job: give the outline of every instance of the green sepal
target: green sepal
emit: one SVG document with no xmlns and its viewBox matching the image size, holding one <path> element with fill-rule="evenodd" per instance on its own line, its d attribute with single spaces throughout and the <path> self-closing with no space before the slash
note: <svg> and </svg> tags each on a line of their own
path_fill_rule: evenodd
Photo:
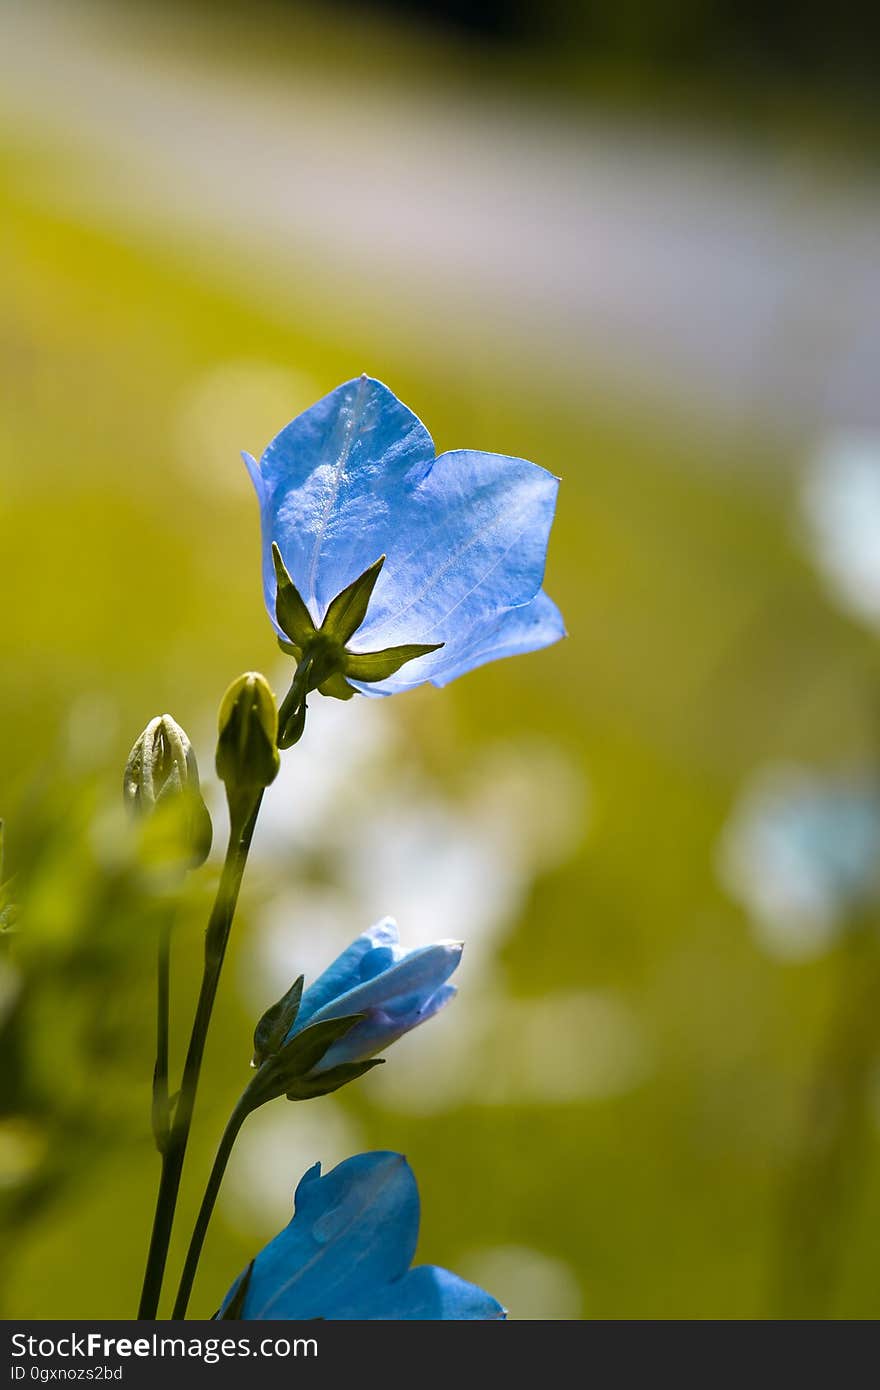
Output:
<svg viewBox="0 0 880 1390">
<path fill-rule="evenodd" d="M 277 544 L 272 542 L 272 555 L 276 578 L 276 620 L 283 631 L 293 644 L 303 649 L 314 636 L 316 630 L 308 609 L 286 569 Z"/>
<path fill-rule="evenodd" d="M 225 1310 L 218 1310 L 213 1316 L 213 1320 L 242 1320 L 242 1314 L 255 1262 L 253 1259 L 239 1281 L 231 1298 Z"/>
<path fill-rule="evenodd" d="M 254 1034 L 254 1054 L 252 1066 L 259 1067 L 265 1060 L 278 1052 L 295 1021 L 298 1013 L 304 985 L 304 977 L 300 976 L 283 996 L 265 1012 L 257 1024 Z"/>
<path fill-rule="evenodd" d="M 386 558 L 384 553 L 356 579 L 339 593 L 330 603 L 321 626 L 321 632 L 344 646 L 363 623 L 374 588 Z"/>
<path fill-rule="evenodd" d="M 444 643 L 435 644 L 407 644 L 367 653 L 346 653 L 344 671 L 346 676 L 369 683 L 383 680 L 394 674 L 407 662 L 440 649 Z"/>
<path fill-rule="evenodd" d="M 344 700 L 351 700 L 358 692 L 347 681 L 341 672 L 336 672 L 317 687 L 322 695 Z"/>
<path fill-rule="evenodd" d="M 279 639 L 279 647 L 298 661 L 292 687 L 280 706 L 278 747 L 285 750 L 301 739 L 306 719 L 306 697 L 315 688 L 326 696 L 349 701 L 357 692 L 350 681 L 377 682 L 392 676 L 407 662 L 436 651 L 445 644 L 406 644 L 366 653 L 354 653 L 347 650 L 347 644 L 364 622 L 375 587 L 386 557 L 382 555 L 331 601 L 320 627 L 317 631 L 306 607 L 284 566 L 278 547 L 273 542 L 272 550 L 277 580 L 276 619 L 289 640 Z"/>
<path fill-rule="evenodd" d="M 363 1013 L 349 1016 L 329 1019 L 308 1025 L 280 1049 L 272 1061 L 273 1069 L 291 1078 L 306 1074 L 316 1066 L 330 1047 L 344 1036 L 364 1017 Z"/>
<path fill-rule="evenodd" d="M 319 1063 L 330 1047 L 345 1035 L 363 1018 L 362 1013 L 340 1018 L 329 1019 L 309 1025 L 291 1039 L 263 1063 L 245 1092 L 252 1109 L 287 1092 Z"/>
<path fill-rule="evenodd" d="M 375 1058 L 364 1061 L 345 1063 L 312 1077 L 305 1077 L 298 1079 L 294 1086 L 286 1092 L 287 1100 L 296 1101 L 314 1098 L 329 1094 L 363 1075 L 370 1070 L 384 1063 L 385 1058 Z"/>
<path fill-rule="evenodd" d="M 183 803 L 188 814 L 187 831 L 188 839 L 192 849 L 194 867 L 201 865 L 209 855 L 213 840 L 213 827 L 209 811 L 199 791 L 187 789 L 183 795 Z"/>
</svg>

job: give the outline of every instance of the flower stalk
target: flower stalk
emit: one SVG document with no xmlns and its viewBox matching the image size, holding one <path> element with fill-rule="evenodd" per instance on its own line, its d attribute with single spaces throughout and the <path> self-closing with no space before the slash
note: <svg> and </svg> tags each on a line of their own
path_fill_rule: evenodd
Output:
<svg viewBox="0 0 880 1390">
<path fill-rule="evenodd" d="M 139 1319 L 156 1319 L 180 1185 L 195 1105 L 207 1036 L 232 923 L 262 798 L 261 791 L 244 823 L 232 823 L 223 871 L 205 937 L 205 959 L 201 987 L 184 1066 L 181 1088 L 163 1155 L 160 1183 L 138 1315 Z"/>
</svg>

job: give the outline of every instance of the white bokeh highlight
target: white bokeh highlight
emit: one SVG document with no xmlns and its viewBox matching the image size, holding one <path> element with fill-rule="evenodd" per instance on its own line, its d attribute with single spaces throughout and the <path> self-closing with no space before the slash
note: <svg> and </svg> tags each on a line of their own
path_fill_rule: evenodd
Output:
<svg viewBox="0 0 880 1390">
<path fill-rule="evenodd" d="M 816 957 L 835 943 L 851 918 L 880 895 L 880 789 L 865 779 L 827 777 L 795 765 L 777 765 L 760 770 L 746 786 L 725 827 L 718 847 L 717 866 L 722 885 L 749 913 L 757 943 L 771 955 L 784 960 L 804 960 Z"/>
<path fill-rule="evenodd" d="M 880 433 L 844 433 L 833 436 L 819 451 L 805 475 L 802 491 L 802 507 L 808 547 L 833 599 L 842 609 L 874 625 L 880 624 Z"/>
<path fill-rule="evenodd" d="M 474 1282 L 492 1290 L 508 1311 L 511 1320 L 580 1320 L 583 1316 L 583 1304 L 580 1286 L 574 1271 L 566 1262 L 533 1248 L 517 1245 L 508 1245 L 476 1250 L 466 1255 L 460 1263 L 462 1274 Z"/>
</svg>

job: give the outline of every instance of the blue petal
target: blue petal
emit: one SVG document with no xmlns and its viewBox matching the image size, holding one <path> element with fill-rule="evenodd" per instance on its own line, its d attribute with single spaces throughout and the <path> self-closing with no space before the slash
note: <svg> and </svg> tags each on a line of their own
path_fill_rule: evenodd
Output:
<svg viewBox="0 0 880 1390">
<path fill-rule="evenodd" d="M 373 1290 L 354 1303 L 339 1307 L 331 1316 L 334 1320 L 504 1320 L 507 1314 L 502 1305 L 484 1290 L 439 1267 L 419 1266 L 389 1287 Z"/>
<path fill-rule="evenodd" d="M 411 951 L 390 968 L 358 984 L 344 993 L 330 999 L 323 1007 L 312 1012 L 308 1021 L 312 1022 L 378 1009 L 386 1009 L 398 1002 L 405 1008 L 410 1000 L 417 1007 L 423 1004 L 443 985 L 459 964 L 463 947 L 459 942 L 444 942 Z M 297 1032 L 304 1025 L 298 1017 L 293 1031 Z"/>
<path fill-rule="evenodd" d="M 347 1034 L 330 1048 L 313 1072 L 319 1074 L 341 1063 L 361 1061 L 376 1056 L 406 1033 L 430 1019 L 455 997 L 457 990 L 455 986 L 444 984 L 427 1000 L 410 1000 L 405 1008 L 396 1007 L 393 1012 L 380 1009 L 373 1010 Z"/>
<path fill-rule="evenodd" d="M 261 503 L 264 591 L 270 615 L 274 623 L 275 581 L 270 542 L 277 541 L 287 569 L 317 623 L 322 619 L 330 600 L 389 548 L 399 521 L 400 501 L 432 465 L 435 451 L 431 437 L 418 419 L 383 384 L 363 376 L 337 388 L 283 429 L 267 448 L 258 464 L 246 459 Z"/>
<path fill-rule="evenodd" d="M 294 1217 L 287 1227 L 259 1253 L 255 1261 L 242 1315 L 246 1319 L 285 1319 L 334 1318 L 338 1306 L 348 1306 L 380 1287 L 401 1279 L 411 1263 L 417 1242 L 419 1219 L 418 1191 L 412 1170 L 400 1154 L 376 1151 L 348 1159 L 322 1178 L 318 1165 L 307 1173 L 297 1188 Z M 235 1284 L 224 1300 L 224 1307 L 234 1291 Z"/>
<path fill-rule="evenodd" d="M 362 982 L 362 961 L 376 949 L 386 948 L 400 956 L 398 925 L 390 918 L 385 918 L 362 934 L 332 963 L 304 993 L 293 1031 L 299 1031 L 326 1004 L 351 990 Z"/>
<path fill-rule="evenodd" d="M 462 450 L 443 454 L 426 475 L 399 498 L 396 530 L 387 547 L 387 559 L 376 586 L 365 622 L 350 643 L 351 651 L 364 652 L 410 642 L 445 642 L 448 658 L 475 623 L 531 601 L 541 587 L 559 480 L 541 468 L 520 458 Z"/>
<path fill-rule="evenodd" d="M 468 632 L 439 651 L 408 663 L 396 674 L 384 681 L 371 684 L 357 681 L 350 682 L 361 692 L 370 696 L 385 696 L 411 689 L 427 681 L 442 687 L 463 674 L 491 661 L 540 649 L 558 641 L 566 635 L 563 619 L 556 605 L 542 590 L 527 604 L 477 621 Z"/>
</svg>

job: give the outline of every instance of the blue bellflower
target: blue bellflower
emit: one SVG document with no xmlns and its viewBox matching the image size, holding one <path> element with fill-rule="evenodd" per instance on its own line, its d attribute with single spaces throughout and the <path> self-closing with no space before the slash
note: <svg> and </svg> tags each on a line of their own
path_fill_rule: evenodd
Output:
<svg viewBox="0 0 880 1390">
<path fill-rule="evenodd" d="M 376 1056 L 404 1034 L 435 1015 L 458 992 L 447 981 L 460 962 L 463 946 L 461 942 L 445 941 L 407 951 L 400 947 L 398 928 L 391 919 L 385 919 L 360 935 L 304 993 L 287 1041 L 308 1026 L 328 1020 L 362 1014 L 363 1018 L 344 1036 L 330 1047 L 312 1073 L 318 1075 L 342 1064 L 354 1063 Z"/>
<path fill-rule="evenodd" d="M 244 455 L 261 506 L 264 600 L 281 641 L 291 642 L 291 631 L 280 624 L 276 604 L 279 560 L 293 584 L 301 620 L 319 630 L 334 599 L 372 568 L 366 611 L 357 610 L 357 630 L 344 632 L 345 656 L 336 666 L 326 665 L 316 686 L 329 695 L 390 695 L 429 682 L 440 687 L 488 661 L 541 648 L 565 636 L 561 614 L 541 586 L 558 485 L 556 477 L 524 459 L 459 449 L 436 456 L 432 438 L 417 417 L 383 384 L 364 375 L 337 388 L 285 427 L 268 446 L 259 462 Z M 416 644 L 423 650 L 394 660 L 387 656 Z"/>
<path fill-rule="evenodd" d="M 228 1315 L 248 1320 L 501 1320 L 507 1316 L 501 1305 L 485 1291 L 442 1268 L 428 1266 L 410 1267 L 416 1249 L 419 1225 L 419 1196 L 414 1174 L 403 1156 L 389 1152 L 368 1152 L 348 1159 L 322 1177 L 319 1163 L 307 1172 L 296 1189 L 294 1215 L 288 1226 L 266 1246 L 228 1292 L 218 1316 L 222 1317 L 238 1294 L 239 1307 Z"/>
</svg>

